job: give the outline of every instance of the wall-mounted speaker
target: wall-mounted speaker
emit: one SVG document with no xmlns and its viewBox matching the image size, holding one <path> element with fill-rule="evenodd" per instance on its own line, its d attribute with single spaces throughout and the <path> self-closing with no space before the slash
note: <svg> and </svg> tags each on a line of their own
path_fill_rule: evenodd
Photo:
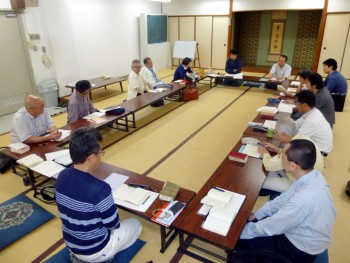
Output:
<svg viewBox="0 0 350 263">
<path fill-rule="evenodd" d="M 10 1 L 11 3 L 11 8 L 15 11 L 19 11 L 24 10 L 26 6 L 25 4 L 25 0 L 12 0 Z"/>
</svg>

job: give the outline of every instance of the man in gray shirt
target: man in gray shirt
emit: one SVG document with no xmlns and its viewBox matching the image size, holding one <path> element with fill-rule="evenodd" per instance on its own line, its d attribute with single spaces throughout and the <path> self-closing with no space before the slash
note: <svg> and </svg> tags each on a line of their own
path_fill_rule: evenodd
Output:
<svg viewBox="0 0 350 263">
<path fill-rule="evenodd" d="M 306 85 L 310 91 L 312 91 L 316 96 L 316 108 L 319 109 L 332 128 L 335 122 L 335 110 L 334 101 L 330 93 L 327 88 L 324 88 L 323 80 L 322 77 L 317 73 L 313 72 L 311 73 L 310 73 L 306 82 Z"/>
<path fill-rule="evenodd" d="M 72 123 L 78 120 L 83 118 L 85 116 L 94 112 L 98 111 L 93 105 L 89 97 L 89 95 L 91 91 L 91 85 L 89 81 L 85 80 L 81 80 L 76 83 L 74 92 L 71 95 L 69 103 L 67 107 L 68 119 L 68 123 Z"/>
</svg>

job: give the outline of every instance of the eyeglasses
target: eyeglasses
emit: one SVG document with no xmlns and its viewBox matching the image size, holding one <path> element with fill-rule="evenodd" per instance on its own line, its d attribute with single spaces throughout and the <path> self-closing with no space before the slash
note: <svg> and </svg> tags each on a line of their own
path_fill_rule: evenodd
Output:
<svg viewBox="0 0 350 263">
<path fill-rule="evenodd" d="M 38 106 L 40 107 L 32 107 L 29 109 L 44 109 L 46 107 L 42 106 Z"/>
</svg>

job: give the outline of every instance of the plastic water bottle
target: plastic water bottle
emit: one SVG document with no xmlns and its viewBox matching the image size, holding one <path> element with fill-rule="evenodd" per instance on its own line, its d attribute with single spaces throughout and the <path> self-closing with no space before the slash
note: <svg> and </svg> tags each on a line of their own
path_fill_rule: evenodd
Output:
<svg viewBox="0 0 350 263">
<path fill-rule="evenodd" d="M 194 72 L 192 74 L 192 83 L 195 83 L 196 81 L 196 76 Z"/>
</svg>

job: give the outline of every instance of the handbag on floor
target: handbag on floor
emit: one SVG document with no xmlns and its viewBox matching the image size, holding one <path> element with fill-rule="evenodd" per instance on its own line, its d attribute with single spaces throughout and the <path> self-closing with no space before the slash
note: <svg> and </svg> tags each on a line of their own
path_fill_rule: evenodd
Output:
<svg viewBox="0 0 350 263">
<path fill-rule="evenodd" d="M 348 181 L 346 187 L 345 192 L 350 198 L 350 181 Z"/>
<path fill-rule="evenodd" d="M 198 88 L 196 87 L 189 87 L 184 89 L 183 89 L 182 93 L 183 99 L 183 101 L 189 101 L 198 99 Z"/>
</svg>

